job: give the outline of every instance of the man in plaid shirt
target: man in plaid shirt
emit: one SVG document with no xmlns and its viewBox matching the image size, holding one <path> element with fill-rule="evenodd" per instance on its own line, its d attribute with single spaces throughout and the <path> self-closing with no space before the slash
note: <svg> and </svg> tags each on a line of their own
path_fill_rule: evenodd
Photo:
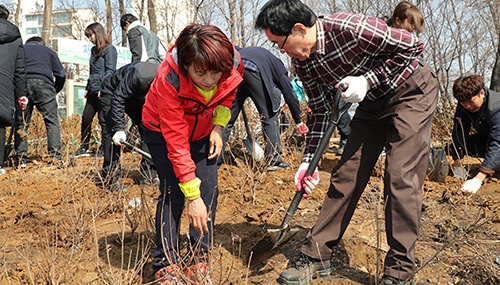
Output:
<svg viewBox="0 0 500 285">
<path fill-rule="evenodd" d="M 308 122 L 309 132 L 301 164 L 295 176 L 295 184 L 299 191 L 302 187 L 308 196 L 320 180 L 317 170 L 312 176 L 304 177 L 309 163 L 328 124 L 333 111 L 333 99 L 327 87 L 344 83 L 349 87 L 341 93 L 345 102 L 360 103 L 351 122 L 351 133 L 341 159 L 332 172 L 330 187 L 315 225 L 309 232 L 301 249 L 301 255 L 293 267 L 282 272 L 278 280 L 283 284 L 306 284 L 313 278 L 327 276 L 332 273 L 331 255 L 333 247 L 340 242 L 381 151 L 386 146 L 387 150 L 384 186 L 386 234 L 390 248 L 385 259 L 385 268 L 381 284 L 401 284 L 411 279 L 416 268 L 414 252 L 420 223 L 422 198 L 420 190 L 426 174 L 432 120 L 438 97 L 437 77 L 420 57 L 424 49 L 423 42 L 407 31 L 388 27 L 383 20 L 362 15 L 341 12 L 318 18 L 310 8 L 298 0 L 271 0 L 262 7 L 255 24 L 256 28 L 264 30 L 266 35 L 280 50 L 292 57 L 296 73 L 302 80 L 312 113 Z"/>
</svg>

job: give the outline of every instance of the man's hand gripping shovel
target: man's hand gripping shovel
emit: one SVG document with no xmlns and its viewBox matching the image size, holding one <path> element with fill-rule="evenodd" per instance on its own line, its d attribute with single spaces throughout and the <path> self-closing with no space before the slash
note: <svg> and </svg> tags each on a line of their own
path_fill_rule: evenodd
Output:
<svg viewBox="0 0 500 285">
<path fill-rule="evenodd" d="M 304 189 L 297 191 L 291 202 L 279 229 L 268 229 L 267 232 L 262 239 L 253 246 L 248 256 L 248 261 L 251 267 L 263 262 L 273 255 L 274 251 L 293 237 L 300 229 L 300 227 L 290 227 L 289 224 L 305 192 Z M 329 145 L 329 142 L 337 124 L 342 116 L 349 108 L 351 104 L 343 104 L 343 108 L 339 110 L 339 106 L 341 105 L 341 93 L 348 87 L 342 84 L 341 84 L 337 90 L 334 100 L 333 109 L 334 107 L 332 118 L 315 152 L 304 177 L 311 176 L 318 165 L 323 154 Z"/>
</svg>

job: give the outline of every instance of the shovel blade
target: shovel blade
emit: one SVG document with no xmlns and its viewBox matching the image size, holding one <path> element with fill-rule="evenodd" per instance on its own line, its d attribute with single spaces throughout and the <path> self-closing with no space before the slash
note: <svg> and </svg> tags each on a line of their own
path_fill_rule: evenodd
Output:
<svg viewBox="0 0 500 285">
<path fill-rule="evenodd" d="M 261 263 L 265 261 L 273 255 L 275 250 L 288 241 L 296 234 L 302 229 L 298 227 L 289 228 L 291 227 L 285 227 L 287 228 L 273 229 L 268 229 L 266 234 L 254 245 L 250 251 L 249 260 L 250 266 L 254 266 Z"/>
</svg>

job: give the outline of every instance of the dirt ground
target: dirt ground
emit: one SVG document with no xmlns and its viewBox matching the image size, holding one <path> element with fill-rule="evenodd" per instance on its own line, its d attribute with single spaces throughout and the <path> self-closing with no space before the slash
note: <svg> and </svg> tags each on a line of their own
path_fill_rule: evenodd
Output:
<svg viewBox="0 0 500 285">
<path fill-rule="evenodd" d="M 124 176 L 123 181 L 127 188 L 126 193 L 110 193 L 95 185 L 102 160 L 94 157 L 80 158 L 63 167 L 47 165 L 46 151 L 42 145 L 32 152 L 26 169 L 18 170 L 7 167 L 8 173 L 0 178 L 0 284 L 153 284 L 151 261 L 154 245 L 154 214 L 158 189 L 154 186 L 140 186 L 138 169 L 140 157 L 133 153 L 125 153 L 122 163 Z M 214 245 L 211 261 L 213 284 L 274 284 L 281 271 L 287 268 L 288 260 L 296 256 L 307 230 L 313 226 L 329 183 L 330 172 L 340 157 L 334 154 L 335 146 L 333 142 L 320 167 L 320 184 L 310 197 L 302 200 L 290 225 L 303 227 L 292 239 L 274 252 L 265 264 L 249 267 L 246 263 L 248 252 L 265 233 L 265 227 L 274 228 L 279 226 L 294 194 L 293 177 L 296 169 L 291 169 L 269 172 L 251 162 L 248 156 L 239 156 L 232 163 L 223 165 L 219 171 L 219 202 L 214 234 Z M 476 195 L 465 195 L 458 190 L 462 182 L 449 175 L 443 183 L 426 181 L 423 190 L 423 213 L 420 236 L 416 250 L 419 269 L 415 276 L 416 284 L 500 284 L 500 181 L 496 178 L 489 179 Z M 313 280 L 312 284 L 374 284 L 382 274 L 383 258 L 387 250 L 385 239 L 381 175 L 383 165 L 382 159 L 365 191 L 341 244 L 334 252 L 334 276 Z M 288 150 L 284 158 L 296 167 L 300 156 L 298 149 Z M 74 134 L 65 133 L 63 137 L 67 146 L 67 155 L 76 149 Z M 186 243 L 187 221 L 183 219 L 183 249 Z M 141 200 L 140 206 L 133 202 L 134 197 Z M 470 160 L 474 166 L 478 161 Z"/>
</svg>

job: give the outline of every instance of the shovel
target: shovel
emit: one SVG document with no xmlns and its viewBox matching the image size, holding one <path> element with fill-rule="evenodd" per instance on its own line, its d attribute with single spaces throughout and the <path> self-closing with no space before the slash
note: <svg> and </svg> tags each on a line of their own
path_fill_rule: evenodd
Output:
<svg viewBox="0 0 500 285">
<path fill-rule="evenodd" d="M 121 143 L 131 148 L 135 151 L 137 152 L 146 158 L 151 159 L 152 161 L 152 159 L 151 155 L 147 152 L 141 149 L 126 141 L 123 141 L 122 139 Z"/>
<path fill-rule="evenodd" d="M 247 136 L 243 141 L 244 144 L 247 149 L 251 154 L 253 158 L 257 161 L 262 161 L 264 158 L 264 151 L 260 145 L 259 142 L 253 139 L 251 133 L 246 112 L 244 106 L 243 106 L 241 111 L 246 130 Z"/>
<path fill-rule="evenodd" d="M 290 228 L 289 224 L 306 190 L 302 189 L 297 191 L 291 202 L 279 229 L 268 229 L 264 237 L 255 245 L 252 248 L 249 255 L 250 266 L 256 265 L 266 260 L 273 255 L 273 251 L 291 239 L 301 228 L 299 227 Z M 304 177 L 311 176 L 314 172 L 324 152 L 329 145 L 329 142 L 335 128 L 343 114 L 348 110 L 351 104 L 347 103 L 339 111 L 339 106 L 341 103 L 341 94 L 343 90 L 347 89 L 346 85 L 341 84 L 335 95 L 333 107 L 334 108 L 332 120 L 330 121 L 324 134 L 320 141 L 311 161 Z"/>
</svg>

